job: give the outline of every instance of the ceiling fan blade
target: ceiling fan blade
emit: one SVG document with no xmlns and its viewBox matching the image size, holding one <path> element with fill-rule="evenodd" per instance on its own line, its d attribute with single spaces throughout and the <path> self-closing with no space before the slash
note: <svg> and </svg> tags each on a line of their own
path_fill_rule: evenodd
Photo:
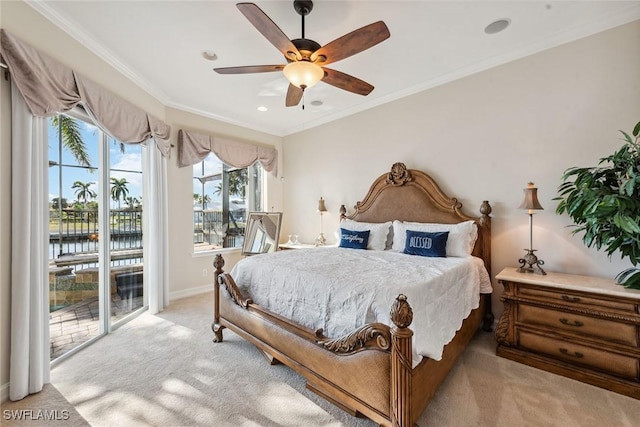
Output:
<svg viewBox="0 0 640 427">
<path fill-rule="evenodd" d="M 259 65 L 257 66 L 242 66 L 232 67 L 214 68 L 214 72 L 215 71 L 220 74 L 241 74 L 256 73 L 269 72 L 280 71 L 284 69 L 284 65 Z"/>
<path fill-rule="evenodd" d="M 339 88 L 353 93 L 365 96 L 369 94 L 374 88 L 371 84 L 352 76 L 342 72 L 324 67 L 325 75 L 322 81 Z"/>
<path fill-rule="evenodd" d="M 318 65 L 323 66 L 344 59 L 374 46 L 390 37 L 390 33 L 386 24 L 382 21 L 378 21 L 351 32 L 327 44 L 316 51 L 311 56 L 311 61 L 317 61 Z M 323 62 L 322 57 L 326 58 Z"/>
<path fill-rule="evenodd" d="M 297 60 L 301 59 L 301 55 L 296 47 L 276 24 L 256 5 L 252 3 L 238 3 L 237 7 L 240 11 L 267 40 L 273 44 L 285 57 L 293 60 Z"/>
<path fill-rule="evenodd" d="M 302 98 L 303 94 L 303 89 L 299 88 L 292 84 L 290 84 L 287 91 L 286 98 L 286 106 L 289 107 L 293 106 L 297 106 Z"/>
</svg>

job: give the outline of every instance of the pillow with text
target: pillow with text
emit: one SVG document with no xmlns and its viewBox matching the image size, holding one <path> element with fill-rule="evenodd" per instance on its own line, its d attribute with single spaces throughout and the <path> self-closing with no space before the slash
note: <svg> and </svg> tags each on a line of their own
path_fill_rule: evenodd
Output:
<svg viewBox="0 0 640 427">
<path fill-rule="evenodd" d="M 369 230 L 361 231 L 357 231 L 340 228 L 340 233 L 341 237 L 340 240 L 339 247 L 355 249 L 367 249 L 369 238 L 370 232 Z"/>
<path fill-rule="evenodd" d="M 407 229 L 404 253 L 412 255 L 416 255 L 428 257 L 446 257 L 446 248 L 449 232 L 427 232 L 408 230 Z"/>
</svg>

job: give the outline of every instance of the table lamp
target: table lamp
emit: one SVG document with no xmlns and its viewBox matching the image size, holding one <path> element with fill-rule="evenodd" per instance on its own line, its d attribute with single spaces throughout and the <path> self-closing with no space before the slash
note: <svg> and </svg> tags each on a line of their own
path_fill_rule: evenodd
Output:
<svg viewBox="0 0 640 427">
<path fill-rule="evenodd" d="M 530 242 L 529 249 L 525 249 L 527 252 L 523 258 L 519 259 L 520 265 L 518 271 L 522 273 L 528 272 L 533 273 L 537 271 L 546 276 L 546 272 L 540 266 L 544 265 L 544 261 L 538 259 L 534 253 L 535 251 L 532 244 L 533 210 L 543 210 L 543 208 L 540 204 L 537 197 L 537 189 L 534 183 L 529 182 L 527 186 L 523 191 L 523 200 L 519 207 L 521 209 L 527 209 L 529 216 L 529 232 Z M 528 264 L 528 268 L 524 266 Z M 536 270 L 534 266 L 538 269 Z"/>
<path fill-rule="evenodd" d="M 323 229 L 322 218 L 323 213 L 327 211 L 327 208 L 326 208 L 324 199 L 321 196 L 318 202 L 318 204 L 317 210 L 320 214 L 320 233 L 315 242 L 316 247 L 317 246 L 322 246 L 326 245 L 326 239 L 323 233 Z"/>
</svg>

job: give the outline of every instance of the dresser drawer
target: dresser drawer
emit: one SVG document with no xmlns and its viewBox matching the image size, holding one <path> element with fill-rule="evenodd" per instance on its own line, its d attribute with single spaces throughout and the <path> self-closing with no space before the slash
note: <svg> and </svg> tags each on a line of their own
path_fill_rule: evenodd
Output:
<svg viewBox="0 0 640 427">
<path fill-rule="evenodd" d="M 576 365 L 582 365 L 625 378 L 638 381 L 639 375 L 638 369 L 640 354 L 636 357 L 627 356 L 607 351 L 548 337 L 542 336 L 525 331 L 518 331 L 518 340 L 519 346 L 535 352 L 542 353 L 550 356 L 557 360 L 561 360 Z"/>
<path fill-rule="evenodd" d="M 634 325 L 583 315 L 563 312 L 524 304 L 520 304 L 518 307 L 517 321 L 524 324 L 544 326 L 571 333 L 589 336 L 612 342 L 638 347 L 637 327 Z"/>
<path fill-rule="evenodd" d="M 599 307 L 610 309 L 617 311 L 635 313 L 637 305 L 632 302 L 610 300 L 606 298 L 601 298 L 596 296 L 586 295 L 568 290 L 555 290 L 548 288 L 543 289 L 536 287 L 522 286 L 521 284 L 517 289 L 518 296 L 525 297 L 532 297 L 536 299 L 542 299 L 549 302 L 561 304 L 565 306 L 580 305 L 580 306 Z"/>
</svg>

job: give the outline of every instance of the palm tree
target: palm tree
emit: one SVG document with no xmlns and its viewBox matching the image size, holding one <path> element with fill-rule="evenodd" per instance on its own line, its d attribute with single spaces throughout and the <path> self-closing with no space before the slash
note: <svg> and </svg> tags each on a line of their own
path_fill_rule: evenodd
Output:
<svg viewBox="0 0 640 427">
<path fill-rule="evenodd" d="M 94 184 L 93 182 L 85 183 L 79 181 L 75 181 L 71 188 L 75 190 L 75 193 L 78 201 L 82 201 L 84 209 L 86 209 L 88 200 L 93 199 L 97 196 L 96 192 L 89 187 Z"/>
<path fill-rule="evenodd" d="M 111 188 L 110 192 L 112 200 L 116 201 L 118 204 L 118 223 L 120 222 L 121 200 L 125 199 L 128 195 L 129 191 L 127 187 L 128 182 L 125 177 L 119 179 L 111 176 Z"/>
<path fill-rule="evenodd" d="M 246 199 L 246 186 L 248 182 L 248 178 L 247 169 L 240 169 L 230 172 L 229 173 L 229 195 L 235 195 L 240 196 L 243 201 Z M 216 188 L 215 193 L 216 195 L 220 195 L 222 192 L 222 187 L 223 185 L 221 181 Z"/>
<path fill-rule="evenodd" d="M 206 210 L 207 206 L 208 203 L 211 202 L 211 197 L 208 195 L 204 195 L 200 200 L 202 204 L 203 210 Z"/>
<path fill-rule="evenodd" d="M 129 191 L 127 187 L 128 182 L 125 177 L 119 179 L 111 176 L 111 188 L 110 192 L 112 200 L 118 203 L 118 209 L 122 208 L 121 207 L 121 201 L 125 199 L 128 195 Z"/>
<path fill-rule="evenodd" d="M 59 114 L 52 117 L 51 122 L 52 126 L 60 133 L 62 141 L 63 147 L 67 149 L 81 166 L 91 167 L 90 161 L 87 149 L 80 132 L 80 127 L 78 121 L 71 117 L 63 114 Z"/>
<path fill-rule="evenodd" d="M 229 173 L 229 179 L 230 193 L 236 195 L 240 196 L 243 202 L 246 198 L 246 187 L 248 183 L 248 168 L 239 169 Z"/>
<path fill-rule="evenodd" d="M 75 192 L 78 202 L 82 201 L 82 210 L 85 211 L 87 210 L 87 203 L 88 199 L 92 199 L 96 197 L 97 193 L 90 188 L 91 185 L 93 185 L 93 182 L 86 183 L 79 181 L 75 181 L 71 188 L 75 190 Z M 88 229 L 90 226 L 90 216 L 87 211 L 86 219 Z M 81 211 L 81 218 L 85 213 Z"/>
</svg>

